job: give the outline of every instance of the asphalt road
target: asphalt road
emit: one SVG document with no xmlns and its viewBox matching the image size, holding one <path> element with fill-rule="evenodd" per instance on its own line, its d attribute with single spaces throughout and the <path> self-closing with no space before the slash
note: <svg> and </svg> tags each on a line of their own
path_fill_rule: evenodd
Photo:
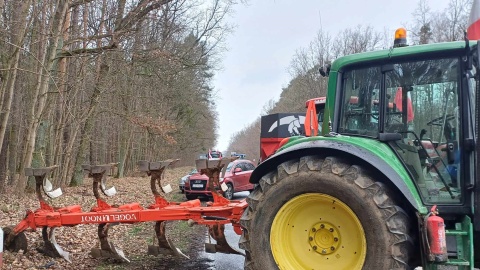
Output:
<svg viewBox="0 0 480 270">
<path fill-rule="evenodd" d="M 236 255 L 219 253 L 207 253 L 203 251 L 201 256 L 211 261 L 210 266 L 207 270 L 244 270 L 244 256 L 240 255 Z M 241 235 L 237 235 L 233 230 L 233 226 L 229 223 L 225 228 L 225 235 L 228 243 L 235 249 L 239 250 L 243 252 L 243 250 L 239 248 L 238 243 Z M 249 194 L 248 190 L 244 192 L 234 193 L 234 200 L 246 198 Z M 208 232 L 205 236 L 206 240 L 205 242 L 209 242 Z M 211 243 L 215 243 L 215 240 L 210 239 Z"/>
</svg>

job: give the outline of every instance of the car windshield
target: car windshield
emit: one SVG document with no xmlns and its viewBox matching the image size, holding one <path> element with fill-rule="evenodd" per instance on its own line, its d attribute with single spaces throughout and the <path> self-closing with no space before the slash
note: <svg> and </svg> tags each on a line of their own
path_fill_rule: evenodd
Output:
<svg viewBox="0 0 480 270">
<path fill-rule="evenodd" d="M 226 171 L 230 171 L 233 166 L 234 166 L 234 162 L 230 162 L 227 166 Z"/>
</svg>

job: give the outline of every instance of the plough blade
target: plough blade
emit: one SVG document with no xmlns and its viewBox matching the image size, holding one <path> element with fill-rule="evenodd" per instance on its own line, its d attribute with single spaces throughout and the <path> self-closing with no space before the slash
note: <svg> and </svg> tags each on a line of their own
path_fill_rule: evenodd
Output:
<svg viewBox="0 0 480 270">
<path fill-rule="evenodd" d="M 180 249 L 176 248 L 172 241 L 166 237 L 165 230 L 165 223 L 162 221 L 158 222 L 156 222 L 155 227 L 155 231 L 158 242 L 158 246 L 153 245 L 149 245 L 148 248 L 148 254 L 150 255 L 157 256 L 161 254 L 166 255 L 173 255 L 190 259 L 188 256 L 183 253 Z"/>
<path fill-rule="evenodd" d="M 151 162 L 144 160 L 137 162 L 138 169 L 143 172 L 146 172 L 150 177 L 150 187 L 152 192 L 155 197 L 155 204 L 150 206 L 149 208 L 156 208 L 163 207 L 169 204 L 166 200 L 164 196 L 158 191 L 157 186 L 158 185 L 163 193 L 167 194 L 173 191 L 170 184 L 163 186 L 161 185 L 161 181 L 164 177 L 165 172 L 167 167 L 172 165 L 179 161 L 178 159 L 176 160 L 169 159 L 164 161 L 156 162 Z"/>
<path fill-rule="evenodd" d="M 216 245 L 217 244 L 209 243 L 205 243 L 205 252 L 208 253 L 215 253 L 217 252 Z"/>
<path fill-rule="evenodd" d="M 162 187 L 162 191 L 166 194 L 171 193 L 173 190 L 170 184 L 166 184 L 168 185 Z"/>
<path fill-rule="evenodd" d="M 216 253 L 216 252 L 228 254 L 236 254 L 245 256 L 245 254 L 238 250 L 230 246 L 227 241 L 224 232 L 225 228 L 225 224 L 218 224 L 210 226 L 209 227 L 209 233 L 212 238 L 216 241 L 216 244 L 209 243 L 205 243 L 205 251 L 208 253 Z"/>
<path fill-rule="evenodd" d="M 117 192 L 115 187 L 113 185 L 111 188 L 107 189 L 106 186 L 106 178 L 105 174 L 102 178 L 100 187 L 102 191 L 107 197 L 111 197 L 115 195 Z"/>
<path fill-rule="evenodd" d="M 97 258 L 103 257 L 117 259 L 126 262 L 131 262 L 125 255 L 123 251 L 108 240 L 108 232 L 109 228 L 114 225 L 113 223 L 109 224 L 103 223 L 98 226 L 98 234 L 100 242 L 100 249 L 96 248 L 92 248 L 90 253 L 92 257 Z"/>
<path fill-rule="evenodd" d="M 62 195 L 63 194 L 61 188 L 56 188 L 58 189 L 53 190 L 53 186 L 51 182 L 46 178 L 45 178 L 43 182 L 43 190 L 46 195 L 50 198 L 56 198 Z"/>
<path fill-rule="evenodd" d="M 37 248 L 38 251 L 46 255 L 54 258 L 59 257 L 61 257 L 71 263 L 70 257 L 69 256 L 69 252 L 63 250 L 57 243 L 55 237 L 55 232 L 56 228 L 52 228 L 44 227 L 42 229 L 42 237 L 44 241 L 44 247 L 43 249 L 39 248 Z"/>
</svg>

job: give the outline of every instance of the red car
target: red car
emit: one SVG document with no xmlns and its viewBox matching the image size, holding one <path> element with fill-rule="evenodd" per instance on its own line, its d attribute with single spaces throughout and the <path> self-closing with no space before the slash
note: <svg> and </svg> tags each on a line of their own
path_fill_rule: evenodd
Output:
<svg viewBox="0 0 480 270">
<path fill-rule="evenodd" d="M 226 172 L 224 178 L 220 178 L 220 184 L 225 183 L 228 188 L 224 193 L 224 197 L 230 200 L 232 199 L 235 192 L 248 191 L 252 191 L 254 188 L 254 184 L 249 183 L 250 176 L 255 167 L 254 163 L 251 161 L 242 159 L 231 162 L 227 165 Z M 211 193 L 208 189 L 208 177 L 197 173 L 190 176 L 189 180 L 185 184 L 185 194 L 187 199 L 190 200 L 200 197 L 211 197 Z M 221 187 L 215 187 L 219 189 Z"/>
</svg>

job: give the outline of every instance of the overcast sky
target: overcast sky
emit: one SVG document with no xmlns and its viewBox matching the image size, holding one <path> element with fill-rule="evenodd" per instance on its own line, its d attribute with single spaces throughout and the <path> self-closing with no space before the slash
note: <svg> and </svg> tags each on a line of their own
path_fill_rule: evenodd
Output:
<svg viewBox="0 0 480 270">
<path fill-rule="evenodd" d="M 413 23 L 412 14 L 418 5 L 418 0 L 404 0 L 400 1 L 384 0 L 368 0 L 362 1 L 344 0 L 250 0 L 248 5 L 238 5 L 231 20 L 237 27 L 227 40 L 228 51 L 223 56 L 223 70 L 219 71 L 215 77 L 214 86 L 218 94 L 217 107 L 219 122 L 217 150 L 225 151 L 232 135 L 250 124 L 260 115 L 265 104 L 271 99 L 278 100 L 282 89 L 287 86 L 292 78 L 288 72 L 288 68 L 296 50 L 306 47 L 314 38 L 316 34 L 321 27 L 333 37 L 340 31 L 346 28 L 353 28 L 360 24 L 365 26 L 369 25 L 382 32 L 385 27 L 392 34 L 392 44 L 395 29 Z M 449 0 L 430 0 L 430 6 L 433 11 L 447 9 Z"/>
</svg>

